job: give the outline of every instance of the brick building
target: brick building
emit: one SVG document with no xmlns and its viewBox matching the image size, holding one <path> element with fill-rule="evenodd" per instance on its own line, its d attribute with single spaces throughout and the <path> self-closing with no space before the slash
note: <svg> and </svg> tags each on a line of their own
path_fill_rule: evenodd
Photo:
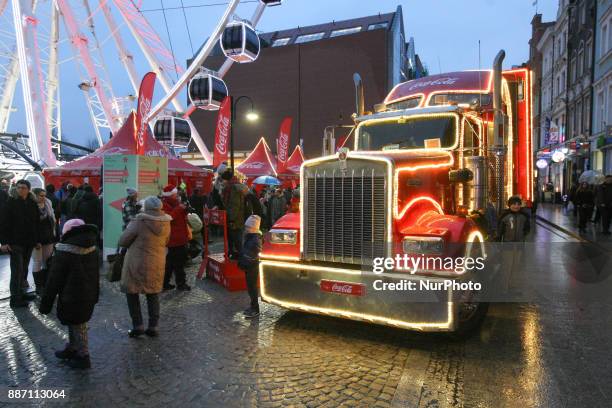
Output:
<svg viewBox="0 0 612 408">
<path fill-rule="evenodd" d="M 306 157 L 315 157 L 321 155 L 324 130 L 329 125 L 352 125 L 351 116 L 355 110 L 355 93 L 352 75 L 357 71 L 364 81 L 366 109 L 382 101 L 390 89 L 399 82 L 425 75 L 424 70 L 414 49 L 413 39 L 406 40 L 401 5 L 394 12 L 349 20 L 260 34 L 262 48 L 259 57 L 255 62 L 247 64 L 234 64 L 224 79 L 230 92 L 235 98 L 245 95 L 251 98 L 259 117 L 257 122 L 248 122 L 242 118 L 251 108 L 247 100 L 241 100 L 236 110 L 237 119 L 234 125 L 234 141 L 237 161 L 252 149 L 263 135 L 274 152 L 280 121 L 286 116 L 294 117 L 290 145 L 291 149 L 301 141 Z M 216 112 L 198 110 L 190 117 L 209 148 L 213 146 Z M 207 69 L 217 70 L 225 59 L 218 46 L 205 63 Z"/>
</svg>

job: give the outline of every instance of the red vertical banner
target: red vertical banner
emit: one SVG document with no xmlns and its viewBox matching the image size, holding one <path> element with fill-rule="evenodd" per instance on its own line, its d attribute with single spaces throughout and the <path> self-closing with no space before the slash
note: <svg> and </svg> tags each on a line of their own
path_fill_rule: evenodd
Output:
<svg viewBox="0 0 612 408">
<path fill-rule="evenodd" d="M 136 153 L 139 155 L 144 155 L 146 150 L 146 139 L 147 123 L 145 122 L 152 106 L 152 100 L 156 76 L 155 72 L 148 72 L 143 78 L 139 89 L 137 110 L 135 120 L 135 126 L 134 133 L 135 131 Z"/>
<path fill-rule="evenodd" d="M 223 100 L 218 113 L 215 135 L 215 142 L 213 160 L 213 167 L 216 168 L 223 162 L 228 160 L 228 146 L 231 128 L 231 98 L 228 96 Z"/>
<path fill-rule="evenodd" d="M 286 164 L 288 159 L 288 155 L 289 143 L 292 121 L 292 117 L 285 117 L 281 123 L 279 134 L 277 141 L 277 174 L 284 174 L 286 171 Z"/>
</svg>

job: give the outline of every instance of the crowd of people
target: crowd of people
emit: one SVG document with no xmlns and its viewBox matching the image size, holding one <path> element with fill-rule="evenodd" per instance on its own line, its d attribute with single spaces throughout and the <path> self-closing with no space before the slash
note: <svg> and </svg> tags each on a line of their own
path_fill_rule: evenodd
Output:
<svg viewBox="0 0 612 408">
<path fill-rule="evenodd" d="M 125 296 L 133 328 L 127 332 L 132 339 L 142 336 L 157 337 L 160 317 L 160 293 L 167 290 L 189 291 L 185 269 L 190 243 L 194 241 L 194 219 L 201 223 L 206 208 L 225 210 L 227 214 L 228 257 L 235 260 L 245 273 L 250 303 L 243 316 L 253 318 L 260 314 L 257 288 L 259 255 L 262 245 L 262 229 L 268 229 L 288 211 L 298 212 L 298 190 L 270 187 L 261 189 L 248 187 L 224 164 L 217 172 L 212 191 L 207 196 L 197 187 L 188 198 L 186 191 L 173 185 L 166 186 L 159 196 L 148 196 L 141 200 L 136 189 L 127 187 L 122 209 L 123 229 L 118 245 L 122 261 L 120 287 Z M 99 297 L 99 276 L 101 264 L 102 190 L 97 195 L 90 185 L 75 186 L 66 182 L 56 191 L 53 185 L 32 189 L 28 180 L 20 180 L 10 185 L 4 180 L 0 189 L 0 250 L 10 255 L 10 307 L 15 308 L 24 307 L 40 296 L 39 309 L 42 314 L 50 313 L 55 303 L 59 321 L 68 327 L 69 340 L 64 349 L 56 352 L 56 356 L 75 368 L 88 368 L 92 365 L 89 356 L 87 326 Z M 149 322 L 145 327 L 140 305 L 140 295 L 145 295 Z M 29 292 L 28 273 L 31 259 L 35 286 L 35 293 Z"/>
<path fill-rule="evenodd" d="M 587 231 L 588 223 L 593 223 L 595 229 L 601 223 L 601 233 L 604 235 L 611 235 L 610 226 L 612 219 L 612 175 L 608 175 L 604 178 L 603 183 L 595 185 L 584 182 L 572 186 L 569 192 L 567 204 L 571 203 L 571 211 L 577 219 L 579 231 L 583 233 Z"/>
</svg>

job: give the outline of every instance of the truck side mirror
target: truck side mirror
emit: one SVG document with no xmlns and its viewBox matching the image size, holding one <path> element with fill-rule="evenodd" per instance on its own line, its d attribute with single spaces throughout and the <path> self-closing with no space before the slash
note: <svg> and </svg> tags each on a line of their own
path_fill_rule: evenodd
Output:
<svg viewBox="0 0 612 408">
<path fill-rule="evenodd" d="M 464 169 L 452 170 L 449 173 L 449 181 L 452 183 L 466 183 L 473 180 L 473 173 L 470 169 L 462 168 Z"/>
</svg>

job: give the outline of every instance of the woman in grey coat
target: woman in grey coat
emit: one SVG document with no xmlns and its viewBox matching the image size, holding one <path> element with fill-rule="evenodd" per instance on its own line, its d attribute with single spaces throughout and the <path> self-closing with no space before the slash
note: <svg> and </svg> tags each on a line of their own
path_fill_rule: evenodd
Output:
<svg viewBox="0 0 612 408">
<path fill-rule="evenodd" d="M 160 199 L 150 195 L 144 201 L 144 212 L 137 215 L 128 225 L 119 240 L 119 246 L 128 248 L 124 261 L 121 280 L 121 288 L 126 294 L 128 306 L 133 325 L 133 329 L 128 332 L 130 337 L 136 337 L 146 334 L 152 337 L 158 336 L 159 306 L 158 294 L 162 291 L 165 268 L 166 248 L 170 234 L 170 223 L 172 218 L 161 210 L 162 204 Z M 139 294 L 146 294 L 149 318 L 148 328 L 145 332 L 140 306 Z"/>
</svg>

